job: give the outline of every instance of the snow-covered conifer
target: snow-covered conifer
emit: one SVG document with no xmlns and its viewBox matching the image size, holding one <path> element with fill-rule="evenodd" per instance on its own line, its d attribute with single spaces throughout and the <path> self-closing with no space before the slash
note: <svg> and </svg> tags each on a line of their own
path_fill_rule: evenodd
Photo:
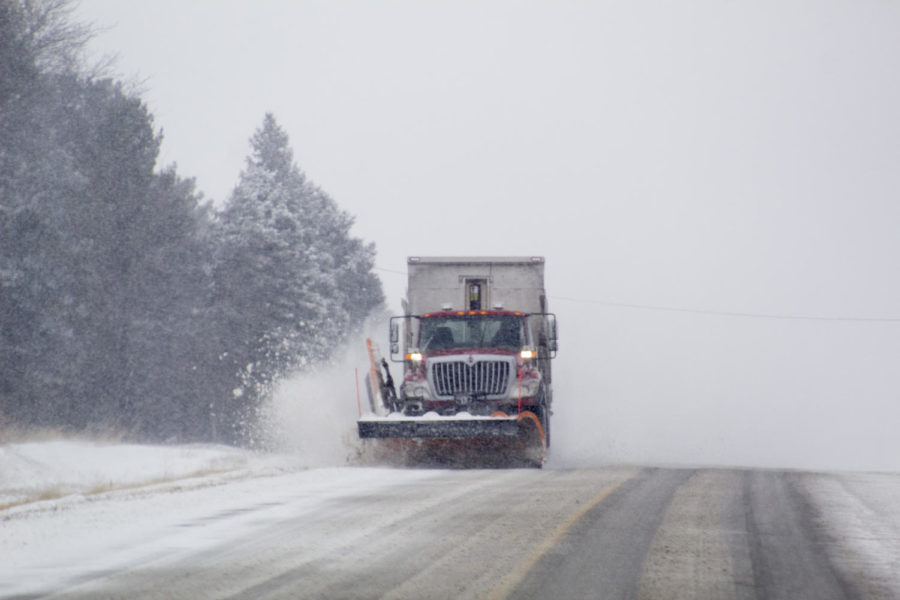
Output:
<svg viewBox="0 0 900 600">
<path fill-rule="evenodd" d="M 326 360 L 354 327 L 359 326 L 366 315 L 383 301 L 380 283 L 371 273 L 373 249 L 350 236 L 351 219 L 329 196 L 309 181 L 294 161 L 288 138 L 272 114 L 266 114 L 262 125 L 251 138 L 251 151 L 238 183 L 219 217 L 219 245 L 216 264 L 216 297 L 223 314 L 222 349 L 239 378 L 232 402 L 237 406 L 263 399 L 278 378 L 312 363 Z"/>
</svg>

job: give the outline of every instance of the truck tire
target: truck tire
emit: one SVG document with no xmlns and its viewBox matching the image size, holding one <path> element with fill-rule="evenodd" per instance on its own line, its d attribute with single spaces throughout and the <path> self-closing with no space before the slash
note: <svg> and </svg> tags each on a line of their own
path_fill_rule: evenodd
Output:
<svg viewBox="0 0 900 600">
<path fill-rule="evenodd" d="M 544 430 L 546 447 L 549 448 L 551 440 L 550 425 L 550 416 L 548 408 L 544 405 L 541 409 L 541 414 L 540 416 L 541 424 Z"/>
</svg>

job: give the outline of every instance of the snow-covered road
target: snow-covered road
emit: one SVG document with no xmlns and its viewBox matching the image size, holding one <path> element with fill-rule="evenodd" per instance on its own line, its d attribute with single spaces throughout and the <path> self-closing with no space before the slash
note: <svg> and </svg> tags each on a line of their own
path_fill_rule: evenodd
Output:
<svg viewBox="0 0 900 600">
<path fill-rule="evenodd" d="M 900 476 L 891 474 L 824 474 L 770 471 L 620 467 L 577 469 L 460 470 L 357 468 L 303 469 L 293 457 L 250 454 L 232 449 L 206 446 L 169 448 L 54 442 L 0 446 L 0 598 L 583 598 L 898 598 L 900 587 Z"/>
</svg>

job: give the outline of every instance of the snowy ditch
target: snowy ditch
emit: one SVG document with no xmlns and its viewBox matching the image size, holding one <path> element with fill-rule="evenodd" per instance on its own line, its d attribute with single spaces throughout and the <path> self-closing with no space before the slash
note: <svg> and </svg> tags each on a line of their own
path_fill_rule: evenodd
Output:
<svg viewBox="0 0 900 600">
<path fill-rule="evenodd" d="M 38 508 L 41 502 L 79 501 L 87 497 L 122 491 L 136 492 L 142 489 L 157 491 L 174 486 L 180 488 L 209 485 L 253 475 L 273 474 L 298 468 L 295 457 L 254 453 L 226 446 L 196 445 L 167 447 L 59 440 L 4 445 L 0 447 L 0 510 L 11 511 L 21 507 Z"/>
</svg>

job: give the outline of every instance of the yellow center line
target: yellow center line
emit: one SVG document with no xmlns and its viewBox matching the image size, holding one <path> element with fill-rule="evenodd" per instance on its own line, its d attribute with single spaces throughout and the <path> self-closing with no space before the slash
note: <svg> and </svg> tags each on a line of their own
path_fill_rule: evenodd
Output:
<svg viewBox="0 0 900 600">
<path fill-rule="evenodd" d="M 493 588 L 484 596 L 484 600 L 505 600 L 521 582 L 532 568 L 552 549 L 558 545 L 564 536 L 568 534 L 572 527 L 592 509 L 599 504 L 613 492 L 632 478 L 630 477 L 606 489 L 583 507 L 571 515 L 555 530 L 553 534 L 546 538 L 521 562 L 511 571 L 503 576 L 497 586 Z"/>
</svg>

